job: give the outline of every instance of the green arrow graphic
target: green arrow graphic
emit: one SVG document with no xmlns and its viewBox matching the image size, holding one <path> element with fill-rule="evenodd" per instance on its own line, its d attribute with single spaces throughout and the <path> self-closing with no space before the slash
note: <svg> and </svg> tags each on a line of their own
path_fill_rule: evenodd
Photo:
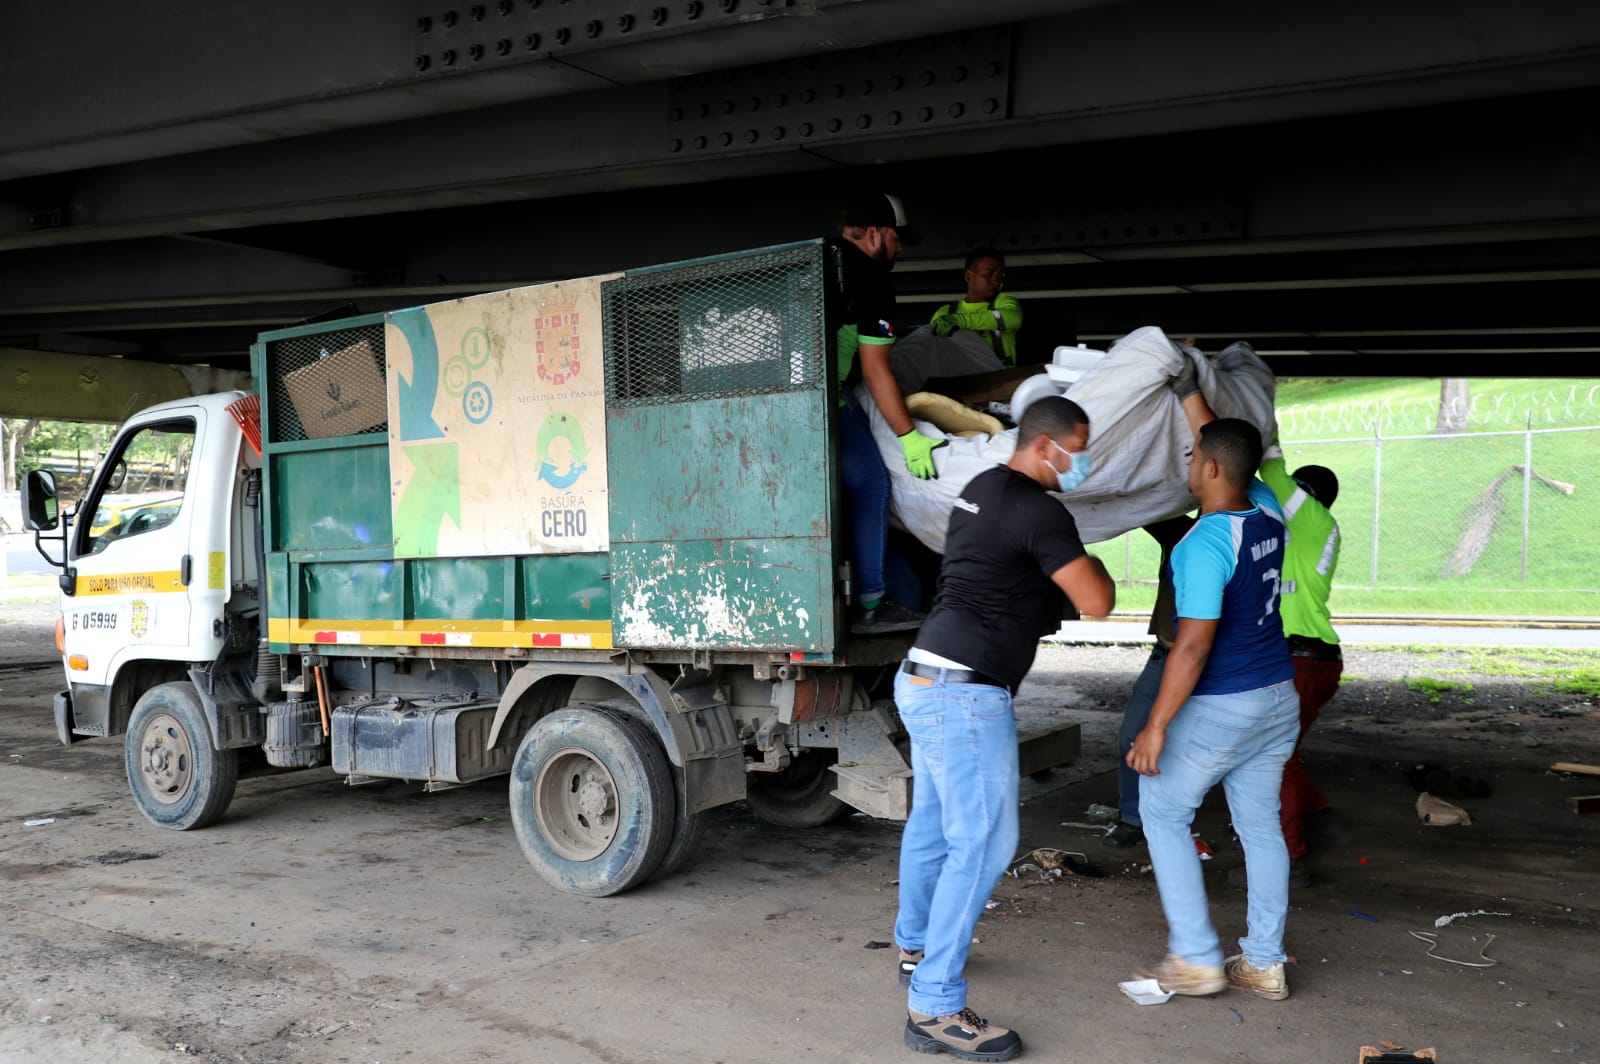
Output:
<svg viewBox="0 0 1600 1064">
<path fill-rule="evenodd" d="M 460 527 L 460 493 L 458 444 L 454 441 L 442 443 L 417 443 L 403 445 L 403 451 L 414 467 L 414 472 L 395 508 L 394 519 L 395 554 L 413 557 L 435 556 L 438 552 L 438 542 L 443 520 L 447 517 Z"/>
</svg>

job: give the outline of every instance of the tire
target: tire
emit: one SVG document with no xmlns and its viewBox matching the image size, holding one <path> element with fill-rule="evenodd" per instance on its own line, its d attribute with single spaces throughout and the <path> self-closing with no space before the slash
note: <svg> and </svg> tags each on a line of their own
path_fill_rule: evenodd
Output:
<svg viewBox="0 0 1600 1064">
<path fill-rule="evenodd" d="M 796 828 L 819 827 L 845 819 L 855 811 L 852 807 L 832 795 L 836 780 L 831 768 L 837 761 L 837 750 L 812 750 L 793 759 L 787 769 L 779 773 L 751 773 L 747 778 L 747 799 L 753 811 L 760 819 L 776 826 Z"/>
<path fill-rule="evenodd" d="M 652 882 L 669 877 L 687 865 L 696 852 L 705 832 L 706 818 L 703 813 L 687 814 L 685 810 L 686 797 L 682 770 L 674 768 L 672 774 L 675 796 L 676 815 L 669 844 L 661 863 L 650 877 Z M 612 699 L 594 704 L 621 713 L 651 742 L 660 742 L 654 726 L 637 703 L 629 699 Z"/>
<path fill-rule="evenodd" d="M 660 866 L 672 841 L 676 804 L 670 763 L 656 738 L 631 722 L 627 714 L 604 706 L 575 704 L 540 718 L 524 738 L 513 760 L 509 789 L 513 826 L 526 858 L 543 879 L 563 892 L 594 897 L 612 896 L 646 881 Z"/>
<path fill-rule="evenodd" d="M 214 750 L 200 697 L 188 682 L 169 682 L 150 689 L 140 697 L 131 715 L 124 746 L 126 772 L 133 797 L 143 815 L 155 825 L 174 830 L 191 830 L 207 826 L 222 818 L 234 795 L 238 776 L 238 759 L 236 750 Z"/>
</svg>

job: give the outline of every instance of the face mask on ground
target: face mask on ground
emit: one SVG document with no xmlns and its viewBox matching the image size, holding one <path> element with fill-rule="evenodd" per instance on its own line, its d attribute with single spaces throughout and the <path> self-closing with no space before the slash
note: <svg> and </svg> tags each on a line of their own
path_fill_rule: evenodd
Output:
<svg viewBox="0 0 1600 1064">
<path fill-rule="evenodd" d="M 1068 493 L 1080 486 L 1090 473 L 1092 464 L 1091 457 L 1088 452 L 1068 452 L 1052 439 L 1051 444 L 1067 455 L 1071 463 L 1067 471 L 1056 471 L 1059 492 Z"/>
</svg>

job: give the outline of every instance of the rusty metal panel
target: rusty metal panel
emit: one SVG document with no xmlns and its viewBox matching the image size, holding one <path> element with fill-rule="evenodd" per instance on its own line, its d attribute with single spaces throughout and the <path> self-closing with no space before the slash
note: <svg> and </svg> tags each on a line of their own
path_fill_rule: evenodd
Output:
<svg viewBox="0 0 1600 1064">
<path fill-rule="evenodd" d="M 831 575 L 832 553 L 830 540 L 807 538 L 770 538 L 766 539 L 688 539 L 675 542 L 616 543 L 612 547 L 612 590 L 614 644 L 623 647 L 804 651 L 832 649 L 835 624 Z"/>
<path fill-rule="evenodd" d="M 612 605 L 617 647 L 735 649 L 829 652 L 835 644 L 836 503 L 834 447 L 835 397 L 830 389 L 823 256 L 820 243 L 813 242 L 638 271 L 605 285 L 607 449 L 612 547 Z"/>
</svg>

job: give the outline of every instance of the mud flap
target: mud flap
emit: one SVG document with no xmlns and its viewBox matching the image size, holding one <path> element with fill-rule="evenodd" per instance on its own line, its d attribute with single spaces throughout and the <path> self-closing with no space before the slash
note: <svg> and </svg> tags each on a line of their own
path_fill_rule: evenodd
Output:
<svg viewBox="0 0 1600 1064">
<path fill-rule="evenodd" d="M 53 711 L 58 739 L 62 745 L 70 745 L 87 737 L 74 734 L 73 729 L 72 699 L 70 690 L 56 692 L 53 698 Z"/>
</svg>

